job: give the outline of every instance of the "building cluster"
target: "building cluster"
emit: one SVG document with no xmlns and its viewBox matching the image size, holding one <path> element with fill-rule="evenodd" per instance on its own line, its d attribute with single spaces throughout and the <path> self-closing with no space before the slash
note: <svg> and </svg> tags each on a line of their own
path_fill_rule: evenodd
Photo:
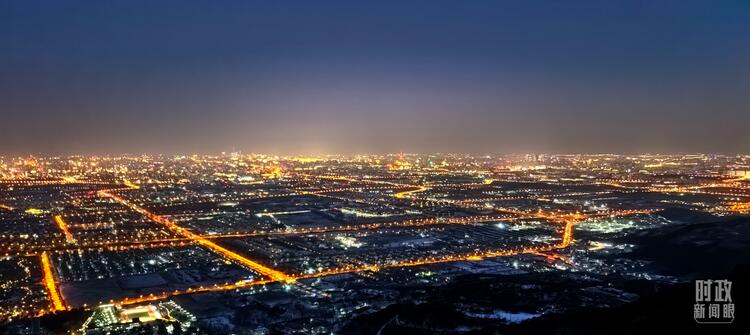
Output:
<svg viewBox="0 0 750 335">
<path fill-rule="evenodd" d="M 385 307 L 397 301 L 420 299 L 417 290 L 404 292 L 403 287 L 438 287 L 466 274 L 513 275 L 536 273 L 558 273 L 562 276 L 616 276 L 669 282 L 676 279 L 655 273 L 645 261 L 620 257 L 638 246 L 616 240 L 635 232 L 681 223 L 672 213 L 676 210 L 699 212 L 716 217 L 750 213 L 750 155 L 505 155 L 413 154 L 300 157 L 226 153 L 214 156 L 144 156 L 0 157 L 0 318 L 4 323 L 77 309 L 88 313 L 77 331 L 84 333 L 136 333 L 143 327 L 156 327 L 170 333 L 199 333 L 201 329 L 222 332 L 265 333 L 273 331 L 308 333 L 338 332 L 353 317 Z M 583 293 L 604 305 L 633 301 L 632 293 L 594 285 Z M 481 311 L 465 305 L 467 316 L 524 319 L 549 312 L 554 306 L 522 314 Z"/>
</svg>

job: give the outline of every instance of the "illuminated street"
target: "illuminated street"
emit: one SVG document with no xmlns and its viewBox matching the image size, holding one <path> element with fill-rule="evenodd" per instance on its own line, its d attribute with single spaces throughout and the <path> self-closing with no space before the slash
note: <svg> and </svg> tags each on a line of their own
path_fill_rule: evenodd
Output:
<svg viewBox="0 0 750 335">
<path fill-rule="evenodd" d="M 665 215 L 677 206 L 719 217 L 742 213 L 750 197 L 750 185 L 746 178 L 728 178 L 726 174 L 702 174 L 700 179 L 676 166 L 669 173 L 644 171 L 613 179 L 610 174 L 583 179 L 574 176 L 602 169 L 623 169 L 634 164 L 648 165 L 651 158 L 564 156 L 542 158 L 556 161 L 556 169 L 524 169 L 540 162 L 529 162 L 526 157 L 464 158 L 447 163 L 448 157 L 396 156 L 403 168 L 395 170 L 388 167 L 389 156 L 357 157 L 321 157 L 312 161 L 289 157 L 244 156 L 234 155 L 169 159 L 126 157 L 115 160 L 93 158 L 104 171 L 134 171 L 103 178 L 103 171 L 57 168 L 54 175 L 39 175 L 31 179 L 4 172 L 6 189 L 3 198 L 5 217 L 15 223 L 1 236 L 6 257 L 38 256 L 47 305 L 28 304 L 27 310 L 16 310 L 13 315 L 41 315 L 74 309 L 97 310 L 98 306 L 137 306 L 208 293 L 230 295 L 280 289 L 314 299 L 337 299 L 337 290 L 322 286 L 320 282 L 353 275 L 377 281 L 399 274 L 443 273 L 439 276 L 449 281 L 478 270 L 484 264 L 507 264 L 492 271 L 503 271 L 531 273 L 553 271 L 599 275 L 611 273 L 634 278 L 654 278 L 648 264 L 632 259 L 621 265 L 601 263 L 598 259 L 617 251 L 617 237 L 652 230 L 661 225 L 680 225 Z M 158 163 L 163 168 L 159 174 L 141 174 L 136 167 Z M 24 198 L 26 191 L 62 190 L 44 193 L 44 197 Z M 62 162 L 40 158 L 29 169 Z M 726 158 L 735 166 L 748 163 L 748 158 Z M 471 172 L 451 168 L 471 162 L 475 167 Z M 204 164 L 213 168 L 184 173 Z M 326 166 L 310 174 L 309 165 Z M 579 160 L 598 162 L 578 167 Z M 672 157 L 689 163 L 693 157 Z M 702 198 L 684 198 L 688 194 L 700 194 Z M 432 166 L 432 160 L 443 160 L 439 167 Z M 452 272 L 453 263 L 465 270 Z M 100 291 L 111 284 L 119 289 Z M 405 282 L 422 279 L 406 276 Z M 476 262 L 474 271 L 465 267 Z"/>
<path fill-rule="evenodd" d="M 194 1 L 0 0 L 0 335 L 639 335 L 666 329 L 675 334 L 750 334 L 750 237 L 750 1 L 514 1 L 502 0 L 444 1 Z"/>
</svg>

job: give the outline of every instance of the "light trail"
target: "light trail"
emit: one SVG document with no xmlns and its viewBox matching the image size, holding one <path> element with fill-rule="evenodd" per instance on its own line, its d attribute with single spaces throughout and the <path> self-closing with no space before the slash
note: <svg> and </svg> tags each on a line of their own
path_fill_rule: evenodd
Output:
<svg viewBox="0 0 750 335">
<path fill-rule="evenodd" d="M 162 207 L 178 205 L 190 203 L 191 204 L 204 204 L 222 202 L 238 201 L 257 200 L 261 200 L 285 197 L 306 195 L 325 196 L 325 197 L 338 198 L 327 193 L 334 193 L 350 191 L 357 191 L 386 190 L 404 186 L 392 185 L 386 185 L 384 186 L 368 186 L 346 187 L 335 188 L 316 190 L 308 190 L 301 188 L 295 188 L 286 193 L 259 195 L 250 195 L 229 197 L 218 199 L 214 199 L 195 201 L 172 201 L 169 205 L 161 206 Z M 129 189 L 120 189 L 112 191 L 123 191 Z"/>
<path fill-rule="evenodd" d="M 418 186 L 418 188 L 413 190 L 399 192 L 392 195 L 397 198 L 402 199 L 410 195 L 411 194 L 416 193 L 423 192 L 429 189 L 429 188 L 422 186 Z"/>
<path fill-rule="evenodd" d="M 559 248 L 565 248 L 572 244 L 573 240 L 573 226 L 578 222 L 574 221 L 568 221 L 563 229 L 562 240 L 559 246 Z"/>
<path fill-rule="evenodd" d="M 357 182 L 373 184 L 390 185 L 390 186 L 416 188 L 412 190 L 400 192 L 393 194 L 393 196 L 400 199 L 404 198 L 409 195 L 414 193 L 423 192 L 430 189 L 429 188 L 421 185 L 415 185 L 398 183 L 386 181 L 379 181 L 362 179 L 358 179 L 345 176 L 325 176 L 306 174 L 298 174 L 304 177 L 321 179 L 332 180 L 336 180 L 352 182 Z"/>
<path fill-rule="evenodd" d="M 731 212 L 743 214 L 741 213 L 750 213 L 750 202 L 738 202 L 736 203 L 732 203 L 728 210 Z"/>
<path fill-rule="evenodd" d="M 102 222 L 98 222 L 96 223 L 87 223 L 71 224 L 67 224 L 68 229 L 69 228 L 73 228 L 85 230 L 93 229 L 110 228 L 118 224 L 122 224 L 124 223 Z"/>
<path fill-rule="evenodd" d="M 4 179 L 0 180 L 0 185 L 23 186 L 38 186 L 61 185 L 71 184 L 94 185 L 110 185 L 110 182 L 102 181 L 80 180 L 70 177 L 61 178 L 53 180 L 31 179 Z"/>
<path fill-rule="evenodd" d="M 74 237 L 70 232 L 67 224 L 64 220 L 61 215 L 56 215 L 55 217 L 54 215 L 54 220 L 58 227 L 64 234 L 68 243 L 74 244 L 76 243 L 76 239 Z"/>
<path fill-rule="evenodd" d="M 140 186 L 131 182 L 128 180 L 123 180 L 123 184 L 129 188 L 132 189 L 140 189 Z"/>
<path fill-rule="evenodd" d="M 516 218 L 511 218 L 499 216 L 475 216 L 471 217 L 433 218 L 390 222 L 326 227 L 304 228 L 269 231 L 246 232 L 211 235 L 204 235 L 203 237 L 211 239 L 224 238 L 265 236 L 288 235 L 297 235 L 352 231 L 371 230 L 385 228 L 408 228 L 437 225 L 467 225 L 485 222 L 514 220 Z"/>
<path fill-rule="evenodd" d="M 51 302 L 51 311 L 62 311 L 67 310 L 62 297 L 58 289 L 57 283 L 55 279 L 54 272 L 52 268 L 51 261 L 47 252 L 43 252 L 40 257 L 43 273 L 43 283 L 47 290 L 49 298 Z"/>
<path fill-rule="evenodd" d="M 72 246 L 60 243 L 54 244 L 44 243 L 46 244 L 35 244 L 31 245 L 23 244 L 17 244 L 16 247 L 0 249 L 0 252 L 4 252 L 9 255 L 14 252 L 19 253 L 23 253 L 43 251 L 72 251 L 88 249 L 100 249 L 126 247 L 131 249 L 141 246 L 147 246 L 152 244 L 189 242 L 192 241 L 184 237 L 177 238 L 157 239 L 149 240 L 145 240 L 138 242 L 125 241 L 105 242 L 93 242 L 77 241 L 76 245 Z"/>
<path fill-rule="evenodd" d="M 122 306 L 123 305 L 139 304 L 140 303 L 160 300 L 175 296 L 196 293 L 209 292 L 226 291 L 278 282 L 279 281 L 267 279 L 265 280 L 256 280 L 248 281 L 250 280 L 239 281 L 235 283 L 217 284 L 210 286 L 203 286 L 196 288 L 190 288 L 183 290 L 177 290 L 155 294 L 144 295 L 137 297 L 126 298 L 118 301 L 110 300 L 110 303 Z"/>
<path fill-rule="evenodd" d="M 503 201 L 512 200 L 530 199 L 526 196 L 508 196 L 504 197 L 498 197 L 484 198 L 464 200 L 458 200 L 451 202 L 460 205 L 478 203 L 483 203 Z"/>
<path fill-rule="evenodd" d="M 121 197 L 106 191 L 99 191 L 98 195 L 109 198 L 147 217 L 153 221 L 163 225 L 168 229 L 182 236 L 192 240 L 205 247 L 256 272 L 278 281 L 288 281 L 293 279 L 282 272 L 265 266 L 255 261 L 251 260 L 225 248 L 200 235 L 194 233 L 178 225 L 174 222 L 168 219 L 153 213 Z"/>
<path fill-rule="evenodd" d="M 50 251 L 57 253 L 88 251 L 116 251 L 135 250 L 154 249 L 159 248 L 182 247 L 196 245 L 195 241 L 187 239 L 182 239 L 178 241 L 168 242 L 144 242 L 138 243 L 118 244 L 102 246 L 78 246 L 75 248 L 60 249 L 52 250 Z"/>
</svg>

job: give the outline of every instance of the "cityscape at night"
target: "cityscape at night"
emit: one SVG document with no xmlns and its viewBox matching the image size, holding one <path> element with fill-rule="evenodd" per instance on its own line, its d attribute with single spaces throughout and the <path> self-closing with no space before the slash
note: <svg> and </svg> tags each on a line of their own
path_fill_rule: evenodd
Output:
<svg viewBox="0 0 750 335">
<path fill-rule="evenodd" d="M 747 260 L 750 204 L 750 155 L 520 155 L 480 156 L 445 154 L 426 155 L 284 156 L 226 153 L 215 156 L 85 156 L 4 158 L 0 163 L 3 271 L 2 318 L 7 321 L 68 315 L 77 333 L 125 333 L 152 323 L 185 332 L 290 333 L 367 333 L 389 328 L 393 331 L 529 331 L 520 326 L 532 319 L 588 308 L 615 308 L 704 273 L 722 273 Z M 446 313 L 450 319 L 434 319 Z"/>
<path fill-rule="evenodd" d="M 34 335 L 509 334 L 635 334 L 669 330 L 681 334 L 747 334 L 750 272 L 750 1 L 332 1 L 180 1 L 0 0 L 0 335 Z"/>
</svg>

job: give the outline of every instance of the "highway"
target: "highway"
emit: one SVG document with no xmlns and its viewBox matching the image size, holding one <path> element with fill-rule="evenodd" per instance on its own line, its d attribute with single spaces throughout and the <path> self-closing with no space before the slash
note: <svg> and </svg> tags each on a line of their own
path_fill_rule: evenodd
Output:
<svg viewBox="0 0 750 335">
<path fill-rule="evenodd" d="M 147 217 L 153 221 L 162 225 L 179 235 L 194 241 L 199 244 L 218 254 L 254 271 L 277 281 L 287 281 L 293 279 L 281 272 L 265 266 L 255 261 L 249 259 L 218 245 L 210 240 L 197 234 L 193 233 L 170 220 L 155 214 L 125 199 L 107 191 L 98 191 L 100 196 L 109 198 Z"/>
<path fill-rule="evenodd" d="M 518 216 L 513 218 L 490 216 L 467 217 L 440 219 L 428 219 L 410 220 L 398 222 L 367 224 L 359 226 L 345 226 L 301 229 L 288 231 L 256 232 L 247 234 L 269 235 L 319 233 L 351 230 L 414 226 L 438 224 L 465 224 L 522 218 L 540 218 L 563 224 L 560 241 L 556 243 L 523 248 L 490 250 L 454 255 L 437 256 L 426 258 L 412 259 L 360 266 L 348 266 L 326 269 L 313 273 L 287 274 L 240 255 L 215 243 L 211 239 L 222 236 L 203 236 L 193 233 L 164 217 L 155 214 L 107 190 L 98 191 L 99 196 L 111 199 L 147 217 L 151 220 L 164 226 L 192 244 L 201 245 L 218 254 L 266 277 L 266 278 L 165 292 L 136 297 L 130 297 L 110 302 L 119 305 L 126 305 L 165 299 L 172 296 L 202 292 L 231 290 L 273 283 L 293 283 L 299 280 L 348 273 L 367 271 L 377 271 L 388 268 L 409 267 L 459 261 L 478 261 L 486 258 L 508 256 L 523 254 L 536 254 L 545 253 L 569 247 L 574 241 L 574 225 L 588 218 L 636 214 L 650 211 L 612 211 L 588 215 L 577 213 L 567 213 L 529 212 L 498 208 L 495 212 Z M 42 265 L 45 273 L 44 281 L 52 303 L 51 312 L 67 309 L 58 290 L 47 251 L 41 253 Z M 240 236 L 236 234 L 228 234 L 224 237 Z"/>
<path fill-rule="evenodd" d="M 68 310 L 59 291 L 52 266 L 51 261 L 47 252 L 43 252 L 40 257 L 43 274 L 43 283 L 48 293 L 51 304 L 50 310 L 53 312 Z"/>
<path fill-rule="evenodd" d="M 493 250 L 456 255 L 429 257 L 431 258 L 412 259 L 382 264 L 375 264 L 358 267 L 349 266 L 327 269 L 318 272 L 292 275 L 284 275 L 284 279 L 268 279 L 233 283 L 166 292 L 144 296 L 127 298 L 111 302 L 120 305 L 125 305 L 165 299 L 172 296 L 209 291 L 223 291 L 268 284 L 278 282 L 291 282 L 304 279 L 308 279 L 340 274 L 367 271 L 378 271 L 387 268 L 409 267 L 460 261 L 477 261 L 485 258 L 539 253 L 552 251 L 565 248 L 571 245 L 573 241 L 574 226 L 578 221 L 568 218 L 564 227 L 561 241 L 557 244 L 506 250 Z"/>
<path fill-rule="evenodd" d="M 400 192 L 393 194 L 394 197 L 399 198 L 404 198 L 414 193 L 424 192 L 425 191 L 429 189 L 429 188 L 422 186 L 418 186 L 416 189 L 405 191 Z"/>
<path fill-rule="evenodd" d="M 56 215 L 55 217 L 54 215 L 54 220 L 59 229 L 62 231 L 65 236 L 68 243 L 75 244 L 76 240 L 73 236 L 68 229 L 68 225 L 60 215 Z"/>
</svg>

